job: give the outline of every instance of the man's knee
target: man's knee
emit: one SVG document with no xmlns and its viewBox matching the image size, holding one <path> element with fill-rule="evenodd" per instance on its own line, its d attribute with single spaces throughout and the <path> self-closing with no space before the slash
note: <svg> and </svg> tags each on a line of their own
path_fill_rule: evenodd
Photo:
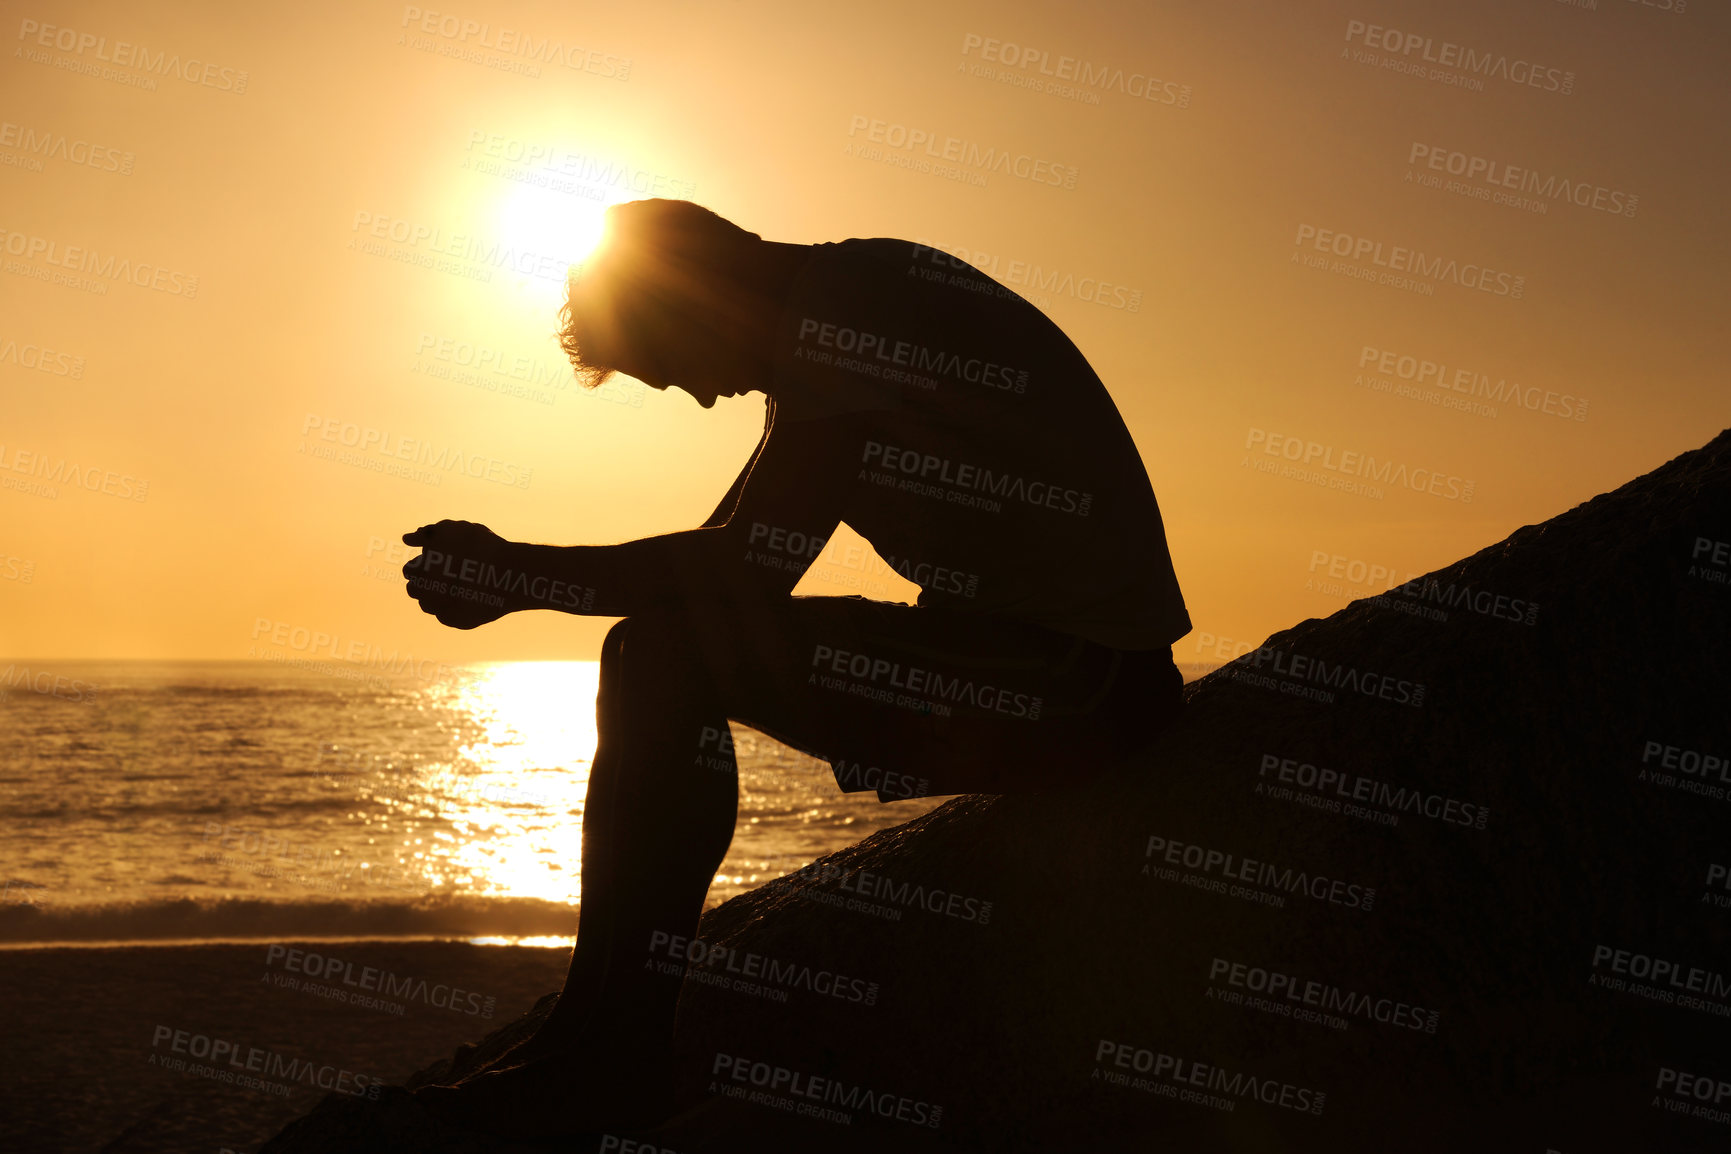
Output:
<svg viewBox="0 0 1731 1154">
<path fill-rule="evenodd" d="M 632 618 L 626 618 L 618 621 L 610 628 L 605 636 L 601 650 L 601 663 L 605 667 L 616 662 L 622 652 Z"/>
<path fill-rule="evenodd" d="M 694 666 L 699 663 L 699 648 L 688 625 L 677 612 L 654 611 L 622 619 L 612 626 L 605 637 L 602 649 L 603 674 L 622 663 L 632 668 Z"/>
<path fill-rule="evenodd" d="M 610 628 L 602 648 L 598 708 L 599 714 L 621 722 L 639 710 L 644 723 L 665 728 L 675 716 L 686 717 L 690 709 L 705 717 L 721 716 L 724 705 L 717 684 L 728 679 L 716 677 L 697 638 L 678 613 L 645 613 L 623 619 Z M 725 731 L 725 721 L 711 722 Z"/>
</svg>

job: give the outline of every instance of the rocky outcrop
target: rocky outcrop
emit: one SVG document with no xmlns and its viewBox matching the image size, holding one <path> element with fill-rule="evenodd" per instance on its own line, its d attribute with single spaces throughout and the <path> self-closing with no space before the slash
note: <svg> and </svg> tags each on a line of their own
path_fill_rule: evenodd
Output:
<svg viewBox="0 0 1731 1154">
<path fill-rule="evenodd" d="M 714 909 L 703 922 L 704 941 L 732 952 L 688 983 L 679 1026 L 685 1112 L 646 1141 L 673 1150 L 1141 1149 L 1204 1150 L 1720 1150 L 1731 1137 L 1731 719 L 1731 432 L 1641 478 L 1401 588 L 1271 636 L 1262 648 L 1190 687 L 1185 720 L 1147 755 L 1080 792 L 960 799 Z M 433 1127 L 410 1101 L 327 1102 L 267 1145 L 269 1152 L 512 1149 Z M 525 1018 L 454 1061 L 471 1063 L 531 1024 Z"/>
</svg>

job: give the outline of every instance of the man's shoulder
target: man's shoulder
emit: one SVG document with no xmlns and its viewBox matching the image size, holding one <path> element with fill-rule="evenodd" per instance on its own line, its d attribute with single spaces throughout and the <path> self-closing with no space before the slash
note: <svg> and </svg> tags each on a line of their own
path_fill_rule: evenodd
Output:
<svg viewBox="0 0 1731 1154">
<path fill-rule="evenodd" d="M 927 241 L 888 237 L 853 238 L 811 246 L 835 259 L 867 263 L 881 263 L 903 272 L 908 268 L 932 267 L 953 271 L 966 271 L 984 278 L 986 274 L 960 257 Z"/>
<path fill-rule="evenodd" d="M 908 309 L 917 314 L 957 317 L 976 316 L 984 323 L 1026 322 L 1038 329 L 1045 316 L 1025 298 L 964 259 L 926 241 L 884 237 L 850 239 L 813 246 L 817 255 L 810 268 L 817 274 L 807 286 L 821 295 L 856 300 L 863 305 Z M 895 292 L 886 291 L 893 284 Z"/>
<path fill-rule="evenodd" d="M 869 268 L 875 265 L 898 272 L 915 259 L 920 246 L 911 241 L 885 237 L 851 238 L 812 246 L 818 263 L 822 266 L 837 267 Z"/>
<path fill-rule="evenodd" d="M 884 237 L 860 238 L 856 237 L 823 244 L 815 247 L 834 250 L 838 254 L 862 256 L 906 254 L 919 247 L 915 242 L 896 238 Z"/>
</svg>

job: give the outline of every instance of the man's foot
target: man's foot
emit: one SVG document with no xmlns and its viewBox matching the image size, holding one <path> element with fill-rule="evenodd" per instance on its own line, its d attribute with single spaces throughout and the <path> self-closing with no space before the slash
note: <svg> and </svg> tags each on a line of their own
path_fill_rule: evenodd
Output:
<svg viewBox="0 0 1731 1154">
<path fill-rule="evenodd" d="M 574 1053 L 582 1046 L 581 1041 L 565 1036 L 555 1036 L 550 1032 L 544 1031 L 524 1038 L 508 1048 L 472 1066 L 466 1065 L 478 1048 L 472 1042 L 459 1046 L 452 1072 L 443 1077 L 439 1084 L 447 1086 L 455 1086 L 490 1072 L 504 1070 L 538 1059 Z"/>
<path fill-rule="evenodd" d="M 457 1086 L 424 1086 L 414 1092 L 415 1099 L 439 1120 L 451 1125 L 510 1138 L 534 1139 L 610 1131 L 646 1129 L 664 1120 L 672 1113 L 671 1062 L 663 1057 L 652 1058 L 592 1051 L 535 1057 L 506 1069 L 496 1069 L 470 1077 Z"/>
</svg>

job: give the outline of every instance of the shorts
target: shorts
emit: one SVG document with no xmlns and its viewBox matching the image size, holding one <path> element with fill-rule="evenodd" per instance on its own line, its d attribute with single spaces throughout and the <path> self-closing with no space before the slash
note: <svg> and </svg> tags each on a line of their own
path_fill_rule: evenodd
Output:
<svg viewBox="0 0 1731 1154">
<path fill-rule="evenodd" d="M 760 605 L 747 614 L 714 613 L 687 624 L 699 634 L 706 670 L 728 716 L 829 763 L 843 792 L 875 791 L 881 801 L 951 794 L 1032 792 L 1078 786 L 1143 751 L 1175 720 L 1181 707 L 1182 678 L 1168 650 L 1121 650 L 1003 616 L 844 597 L 795 596 Z"/>
</svg>

